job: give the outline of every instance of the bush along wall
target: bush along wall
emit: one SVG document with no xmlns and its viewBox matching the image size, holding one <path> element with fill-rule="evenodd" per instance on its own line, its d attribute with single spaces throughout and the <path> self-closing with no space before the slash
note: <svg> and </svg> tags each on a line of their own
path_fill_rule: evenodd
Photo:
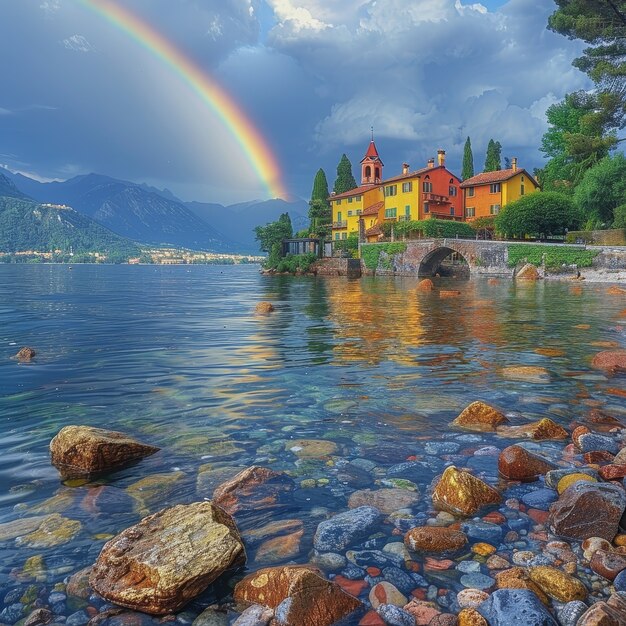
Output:
<svg viewBox="0 0 626 626">
<path fill-rule="evenodd" d="M 391 257 L 396 254 L 400 254 L 405 252 L 407 248 L 407 244 L 400 242 L 394 243 L 372 244 L 363 244 L 361 247 L 361 257 L 367 269 L 374 271 L 378 268 L 380 264 L 383 269 L 392 270 Z"/>
</svg>

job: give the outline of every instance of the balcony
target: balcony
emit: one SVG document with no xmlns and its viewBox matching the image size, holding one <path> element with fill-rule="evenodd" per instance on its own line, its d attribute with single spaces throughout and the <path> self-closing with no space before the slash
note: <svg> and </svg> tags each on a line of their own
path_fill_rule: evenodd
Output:
<svg viewBox="0 0 626 626">
<path fill-rule="evenodd" d="M 347 220 L 343 221 L 332 222 L 332 229 L 343 229 L 347 228 Z"/>
<path fill-rule="evenodd" d="M 450 197 L 432 193 L 423 193 L 423 201 L 425 202 L 437 204 L 450 204 L 449 198 Z"/>
<path fill-rule="evenodd" d="M 411 217 L 407 215 L 402 215 L 397 218 L 397 220 L 398 222 L 411 221 Z"/>
</svg>

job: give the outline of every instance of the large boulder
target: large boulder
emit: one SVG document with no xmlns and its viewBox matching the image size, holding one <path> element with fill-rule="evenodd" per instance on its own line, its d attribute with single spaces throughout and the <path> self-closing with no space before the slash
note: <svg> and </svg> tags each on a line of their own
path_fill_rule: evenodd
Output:
<svg viewBox="0 0 626 626">
<path fill-rule="evenodd" d="M 77 426 L 73 425 L 64 427 L 50 442 L 51 462 L 59 471 L 65 479 L 86 477 L 87 478 L 115 470 L 137 460 L 156 453 L 159 448 L 139 442 L 123 433 L 86 426 Z"/>
<path fill-rule="evenodd" d="M 254 512 L 259 510 L 271 508 L 277 505 L 283 495 L 292 491 L 295 486 L 293 480 L 283 473 L 259 466 L 252 466 L 240 472 L 231 479 L 216 488 L 213 495 L 213 502 L 232 515 Z"/>
<path fill-rule="evenodd" d="M 247 576 L 236 585 L 234 592 L 234 600 L 262 605 L 275 609 L 275 621 L 282 626 L 330 626 L 362 606 L 360 601 L 342 590 L 336 583 L 325 580 L 317 569 L 309 566 L 285 566 L 262 569 Z"/>
<path fill-rule="evenodd" d="M 500 425 L 508 422 L 508 419 L 499 411 L 493 407 L 481 401 L 475 401 L 466 407 L 452 423 L 452 425 L 465 429 L 479 431 L 491 431 Z"/>
<path fill-rule="evenodd" d="M 502 498 L 499 492 L 481 480 L 469 473 L 458 469 L 454 466 L 450 466 L 444 471 L 433 492 L 432 498 L 435 508 L 446 511 L 454 515 L 472 516 L 483 507 L 500 503 Z"/>
<path fill-rule="evenodd" d="M 558 501 L 551 506 L 548 522 L 550 529 L 554 534 L 571 539 L 583 540 L 592 537 L 600 537 L 611 542 L 618 532 L 619 522 L 626 508 L 626 493 L 623 488 L 617 485 L 608 483 L 596 483 L 585 481 L 578 481 L 566 489 L 560 496 Z"/>
<path fill-rule="evenodd" d="M 491 594 L 487 600 L 479 605 L 477 610 L 487 621 L 490 626 L 557 626 L 557 623 L 533 592 L 526 589 L 499 589 Z"/>
<path fill-rule="evenodd" d="M 626 370 L 626 350 L 620 349 L 616 350 L 608 350 L 597 353 L 592 360 L 592 367 L 611 372 Z"/>
<path fill-rule="evenodd" d="M 515 439 L 546 440 L 551 439 L 556 440 L 567 439 L 569 435 L 566 430 L 549 418 L 543 418 L 543 419 L 523 425 L 515 426 L 501 426 L 497 428 L 497 434 L 503 437 Z"/>
<path fill-rule="evenodd" d="M 528 451 L 520 445 L 513 445 L 506 448 L 500 453 L 498 461 L 498 469 L 500 474 L 509 480 L 532 481 L 551 470 L 556 469 L 556 465 Z"/>
<path fill-rule="evenodd" d="M 127 529 L 105 544 L 89 577 L 90 586 L 106 600 L 131 609 L 157 615 L 175 612 L 202 592 L 227 569 L 245 563 L 244 547 L 233 519 L 222 509 L 207 501 L 165 509 L 144 519 L 136 525 Z"/>
<path fill-rule="evenodd" d="M 405 536 L 404 543 L 411 550 L 418 552 L 431 552 L 436 553 L 459 550 L 467 544 L 468 540 L 467 535 L 460 531 L 445 527 L 423 526 L 410 529 Z"/>
</svg>

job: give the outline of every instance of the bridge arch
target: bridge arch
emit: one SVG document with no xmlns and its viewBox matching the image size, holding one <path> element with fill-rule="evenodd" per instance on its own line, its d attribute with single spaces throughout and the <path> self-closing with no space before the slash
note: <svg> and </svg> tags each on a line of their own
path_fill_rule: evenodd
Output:
<svg viewBox="0 0 626 626">
<path fill-rule="evenodd" d="M 471 262 L 467 254 L 449 245 L 438 245 L 426 253 L 419 264 L 418 273 L 418 277 L 431 277 L 436 275 L 440 269 L 443 261 L 450 256 L 456 253 L 465 261 L 467 270 L 467 277 L 469 277 L 471 266 Z"/>
</svg>

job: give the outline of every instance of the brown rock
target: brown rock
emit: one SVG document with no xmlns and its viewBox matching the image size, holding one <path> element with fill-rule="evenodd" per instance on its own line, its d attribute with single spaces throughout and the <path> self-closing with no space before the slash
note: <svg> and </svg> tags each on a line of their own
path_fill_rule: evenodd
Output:
<svg viewBox="0 0 626 626">
<path fill-rule="evenodd" d="M 287 566 L 262 569 L 247 576 L 236 585 L 234 592 L 234 600 L 260 604 L 276 610 L 276 622 L 282 626 L 328 626 L 351 613 L 362 605 L 360 601 L 346 593 L 336 584 L 321 577 L 318 569 L 307 566 Z"/>
<path fill-rule="evenodd" d="M 375 584 L 370 591 L 369 596 L 369 600 L 372 608 L 376 609 L 383 604 L 391 604 L 395 606 L 402 607 L 407 604 L 408 600 L 394 585 L 386 581 L 382 581 L 382 582 Z"/>
<path fill-rule="evenodd" d="M 510 367 L 505 367 L 500 370 L 501 375 L 506 379 L 533 383 L 542 383 L 549 382 L 550 378 L 550 374 L 545 368 L 537 366 L 508 366 Z"/>
<path fill-rule="evenodd" d="M 428 626 L 433 623 L 432 620 L 436 617 L 440 616 L 441 614 L 436 605 L 431 602 L 421 601 L 414 599 L 402 608 L 414 617 L 417 626 Z"/>
<path fill-rule="evenodd" d="M 302 529 L 286 536 L 282 536 L 269 539 L 261 544 L 258 549 L 255 556 L 255 561 L 270 564 L 288 560 L 296 557 L 300 551 L 300 543 L 305 530 Z"/>
<path fill-rule="evenodd" d="M 530 579 L 527 569 L 520 567 L 515 567 L 496 573 L 495 575 L 497 589 L 527 589 L 535 593 L 544 605 L 549 605 L 550 601 L 548 597 L 540 587 Z"/>
<path fill-rule="evenodd" d="M 497 428 L 497 434 L 506 438 L 521 439 L 543 440 L 550 439 L 559 440 L 568 438 L 568 434 L 566 430 L 548 418 L 544 418 L 538 421 L 519 426 L 502 426 Z"/>
<path fill-rule="evenodd" d="M 418 502 L 420 497 L 418 492 L 395 488 L 372 490 L 368 489 L 353 492 L 349 498 L 348 505 L 351 510 L 363 506 L 371 506 L 376 508 L 386 514 L 390 514 L 400 509 L 406 508 L 411 506 Z"/>
<path fill-rule="evenodd" d="M 264 301 L 260 301 L 256 306 L 254 311 L 258 314 L 269 314 L 275 310 L 274 306 L 270 302 Z"/>
<path fill-rule="evenodd" d="M 440 290 L 439 295 L 440 298 L 448 298 L 457 297 L 461 295 L 461 292 L 457 290 Z"/>
<path fill-rule="evenodd" d="M 51 462 L 59 471 L 64 479 L 87 477 L 86 478 L 118 469 L 129 463 L 153 454 L 159 450 L 159 448 L 139 442 L 122 433 L 85 426 L 65 426 L 50 442 Z"/>
<path fill-rule="evenodd" d="M 626 464 L 611 464 L 600 467 L 598 471 L 601 477 L 605 480 L 618 480 L 626 477 Z"/>
<path fill-rule="evenodd" d="M 582 540 L 592 537 L 598 537 L 611 541 L 617 533 L 620 519 L 626 507 L 626 494 L 622 487 L 609 483 L 595 483 L 584 481 L 579 481 L 567 488 L 561 495 L 558 501 L 551 506 L 548 522 L 550 528 L 553 533 L 567 538 Z"/>
<path fill-rule="evenodd" d="M 592 605 L 579 619 L 576 624 L 576 626 L 622 626 L 626 623 L 617 611 L 601 600 Z"/>
<path fill-rule="evenodd" d="M 540 277 L 537 267 L 532 264 L 527 263 L 518 271 L 516 275 L 516 279 L 521 280 L 537 281 Z"/>
<path fill-rule="evenodd" d="M 295 519 L 287 519 L 270 522 L 262 527 L 249 529 L 241 533 L 245 541 L 246 545 L 256 545 L 270 538 L 285 535 L 290 535 L 303 529 L 303 521 Z"/>
<path fill-rule="evenodd" d="M 105 544 L 91 573 L 89 580 L 91 587 L 104 598 L 118 605 L 151 614 L 165 614 L 175 612 L 202 592 L 227 569 L 245 562 L 245 551 L 235 524 L 230 516 L 212 502 L 201 502 L 188 505 L 178 505 L 145 518 L 136 525 L 127 529 Z"/>
<path fill-rule="evenodd" d="M 434 288 L 434 284 L 432 280 L 428 279 L 424 279 L 419 282 L 417 286 L 417 290 L 422 291 L 432 291 Z"/>
<path fill-rule="evenodd" d="M 417 552 L 431 552 L 438 553 L 458 550 L 465 546 L 468 541 L 467 536 L 463 532 L 444 527 L 424 526 L 414 528 L 408 531 L 404 539 L 405 545 L 411 550 Z"/>
<path fill-rule="evenodd" d="M 428 626 L 458 626 L 458 619 L 456 615 L 445 613 L 434 617 L 429 623 Z"/>
<path fill-rule="evenodd" d="M 457 426 L 464 429 L 480 431 L 488 431 L 495 430 L 496 426 L 508 422 L 508 419 L 499 411 L 493 407 L 481 401 L 475 401 L 465 408 L 462 412 L 452 423 L 453 426 Z"/>
<path fill-rule="evenodd" d="M 611 552 L 603 549 L 598 549 L 593 555 L 590 564 L 591 569 L 598 574 L 608 580 L 613 581 L 620 572 L 626 569 L 626 556 L 620 554 L 615 552 Z"/>
<path fill-rule="evenodd" d="M 89 577 L 93 566 L 89 566 L 80 570 L 71 576 L 66 587 L 66 591 L 69 596 L 80 597 L 78 598 L 87 599 L 91 594 L 91 590 L 89 584 Z"/>
<path fill-rule="evenodd" d="M 24 626 L 41 626 L 49 623 L 53 621 L 54 617 L 51 611 L 45 608 L 40 608 L 35 610 L 28 616 L 24 622 Z"/>
<path fill-rule="evenodd" d="M 609 463 L 615 459 L 614 455 L 607 451 L 601 450 L 598 450 L 589 452 L 583 454 L 583 460 L 588 464 L 592 464 Z"/>
<path fill-rule="evenodd" d="M 513 445 L 506 448 L 500 453 L 498 461 L 498 469 L 501 475 L 509 480 L 530 481 L 534 481 L 540 476 L 557 467 L 556 465 L 528 451 L 520 445 Z"/>
<path fill-rule="evenodd" d="M 626 462 L 626 447 L 623 447 L 618 453 L 613 460 L 613 463 L 618 464 L 625 464 Z"/>
<path fill-rule="evenodd" d="M 600 352 L 596 354 L 592 361 L 592 367 L 599 369 L 610 371 L 610 372 L 626 370 L 626 350 L 609 350 Z"/>
<path fill-rule="evenodd" d="M 529 579 L 538 586 L 548 595 L 560 602 L 569 602 L 575 600 L 579 600 L 583 601 L 587 598 L 588 592 L 583 583 L 578 579 L 565 573 L 557 568 L 549 566 L 536 566 L 529 569 L 528 573 Z"/>
<path fill-rule="evenodd" d="M 476 609 L 470 608 L 462 609 L 458 615 L 458 626 L 490 626 L 486 620 Z"/>
<path fill-rule="evenodd" d="M 293 480 L 283 473 L 274 471 L 267 468 L 253 466 L 244 470 L 215 489 L 213 496 L 213 502 L 231 514 L 270 508 L 278 504 L 281 496 L 293 490 L 294 486 Z"/>
<path fill-rule="evenodd" d="M 474 514 L 483 507 L 495 504 L 499 504 L 502 500 L 501 495 L 489 485 L 467 472 L 459 470 L 454 466 L 450 466 L 444 472 L 434 490 L 432 498 L 435 508 L 457 515 L 469 516 Z"/>
<path fill-rule="evenodd" d="M 33 348 L 27 347 L 22 347 L 15 356 L 16 359 L 21 362 L 29 362 L 36 356 L 36 352 Z"/>
<path fill-rule="evenodd" d="M 583 434 L 587 434 L 591 432 L 589 428 L 585 426 L 577 426 L 572 432 L 571 438 L 575 446 L 579 449 L 581 448 L 579 439 Z"/>
<path fill-rule="evenodd" d="M 608 598 L 607 605 L 613 609 L 616 609 L 622 617 L 626 616 L 626 599 L 623 594 L 614 593 Z"/>
</svg>

